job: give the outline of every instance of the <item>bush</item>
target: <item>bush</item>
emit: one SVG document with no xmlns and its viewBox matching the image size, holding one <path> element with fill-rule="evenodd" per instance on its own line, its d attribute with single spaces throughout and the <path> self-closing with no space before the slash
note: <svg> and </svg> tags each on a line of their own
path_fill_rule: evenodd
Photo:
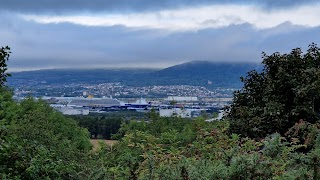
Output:
<svg viewBox="0 0 320 180">
<path fill-rule="evenodd" d="M 27 99 L 18 104 L 13 102 L 11 98 L 8 98 L 10 93 L 1 90 L 4 94 L 0 94 L 0 108 L 0 123 L 1 127 L 0 132 L 1 141 L 0 148 L 0 162 L 1 160 L 0 171 L 2 176 L 8 178 L 37 179 L 42 179 L 45 177 L 51 178 L 72 179 L 77 179 L 77 173 L 81 171 L 82 167 L 85 163 L 78 157 L 85 157 L 91 149 L 88 131 L 77 126 L 75 122 L 71 119 L 65 118 L 62 114 L 55 111 L 44 102 L 40 100 L 36 101 L 32 99 Z"/>
</svg>

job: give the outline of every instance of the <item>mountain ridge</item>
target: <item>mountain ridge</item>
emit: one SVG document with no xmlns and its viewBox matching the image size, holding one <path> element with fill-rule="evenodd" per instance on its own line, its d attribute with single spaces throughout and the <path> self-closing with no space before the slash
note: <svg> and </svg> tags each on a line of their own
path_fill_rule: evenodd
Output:
<svg viewBox="0 0 320 180">
<path fill-rule="evenodd" d="M 45 82 L 49 84 L 59 84 L 82 83 L 91 84 L 104 83 L 119 82 L 129 86 L 140 86 L 163 85 L 189 85 L 204 86 L 209 88 L 224 87 L 241 88 L 240 76 L 245 76 L 247 72 L 254 69 L 258 70 L 262 67 L 256 63 L 231 63 L 202 61 L 190 61 L 190 62 L 179 64 L 159 70 L 142 68 L 140 69 L 135 68 L 117 69 L 57 69 L 30 71 L 18 72 L 12 73 L 13 77 L 9 79 L 9 84 L 13 84 L 13 86 L 29 82 Z M 209 81 L 213 84 L 208 83 Z"/>
</svg>

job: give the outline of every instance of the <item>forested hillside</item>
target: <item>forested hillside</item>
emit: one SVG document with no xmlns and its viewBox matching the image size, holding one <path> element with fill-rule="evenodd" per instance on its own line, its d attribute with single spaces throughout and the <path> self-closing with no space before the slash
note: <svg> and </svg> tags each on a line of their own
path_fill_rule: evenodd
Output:
<svg viewBox="0 0 320 180">
<path fill-rule="evenodd" d="M 203 86 L 212 89 L 219 87 L 232 88 L 240 88 L 241 84 L 239 77 L 245 75 L 250 70 L 255 69 L 260 70 L 262 66 L 252 63 L 238 63 L 234 64 L 230 63 L 225 63 L 202 61 L 192 61 L 194 62 L 185 63 L 160 70 L 150 69 L 98 69 L 94 70 L 90 69 L 63 69 L 49 70 L 29 71 L 12 73 L 13 77 L 9 79 L 9 84 L 13 86 L 24 85 L 31 83 L 37 83 L 46 82 L 46 84 L 65 84 L 80 83 L 89 84 L 110 83 L 119 82 L 128 86 L 142 86 L 165 85 L 190 85 Z M 208 81 L 212 81 L 212 85 L 208 85 Z"/>
<path fill-rule="evenodd" d="M 192 61 L 190 62 L 181 64 L 170 67 L 153 73 L 151 78 L 157 83 L 164 85 L 169 85 L 182 84 L 204 86 L 210 88 L 222 87 L 231 88 L 240 88 L 242 85 L 239 79 L 240 76 L 245 76 L 246 72 L 254 69 L 260 71 L 262 65 L 254 63 L 228 63 L 220 62 L 198 61 Z M 212 85 L 207 85 L 208 81 L 212 81 Z"/>
<path fill-rule="evenodd" d="M 104 130 L 116 132 L 108 135 L 119 140 L 112 146 L 101 144 L 101 148 L 93 151 L 89 141 L 89 133 L 87 129 L 81 128 L 73 119 L 65 117 L 51 108 L 43 101 L 36 101 L 31 98 L 18 103 L 12 100 L 12 94 L 9 87 L 5 86 L 7 74 L 5 69 L 9 50 L 3 48 L 0 52 L 0 61 L 3 68 L 0 79 L 1 84 L 0 96 L 0 179 L 185 179 L 320 179 L 320 142 L 319 105 L 320 49 L 313 43 L 305 54 L 298 48 L 287 54 L 281 54 L 277 53 L 263 56 L 263 64 L 264 68 L 261 72 L 251 71 L 246 77 L 242 78 L 244 84 L 243 88 L 235 93 L 229 116 L 220 121 L 208 122 L 202 117 L 193 120 L 176 117 L 161 117 L 153 112 L 147 114 L 146 121 L 127 120 L 122 122 L 121 126 L 115 131 L 106 127 L 112 124 L 107 122 L 105 118 L 100 118 L 98 122 L 105 126 Z M 78 122 L 85 126 L 95 121 L 83 119 L 76 117 Z M 119 123 L 116 118 L 112 121 Z"/>
</svg>

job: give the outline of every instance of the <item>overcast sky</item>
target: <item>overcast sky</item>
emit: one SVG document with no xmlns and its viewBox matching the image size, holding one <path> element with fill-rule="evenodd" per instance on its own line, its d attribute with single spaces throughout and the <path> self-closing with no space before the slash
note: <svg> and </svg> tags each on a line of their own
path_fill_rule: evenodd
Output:
<svg viewBox="0 0 320 180">
<path fill-rule="evenodd" d="M 222 62 L 261 62 L 261 51 L 270 54 L 277 51 L 285 53 L 296 47 L 300 47 L 305 51 L 312 42 L 320 44 L 320 3 L 315 0 L 304 1 L 298 0 L 269 0 L 261 2 L 261 0 L 222 0 L 218 1 L 200 0 L 77 0 L 70 1 L 63 0 L 10 0 L 1 2 L 0 11 L 0 46 L 10 45 L 13 53 L 9 62 L 10 71 L 55 68 L 99 68 L 122 67 L 143 67 L 160 68 L 195 60 L 202 60 Z"/>
</svg>

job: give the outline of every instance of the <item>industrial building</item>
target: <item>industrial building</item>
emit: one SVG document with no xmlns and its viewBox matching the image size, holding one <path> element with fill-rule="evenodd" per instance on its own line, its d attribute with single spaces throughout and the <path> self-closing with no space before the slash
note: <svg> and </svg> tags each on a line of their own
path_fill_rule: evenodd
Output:
<svg viewBox="0 0 320 180">
<path fill-rule="evenodd" d="M 178 96 L 169 96 L 163 100 L 170 101 L 198 101 L 198 97 L 192 97 Z"/>
<path fill-rule="evenodd" d="M 75 99 L 71 100 L 68 104 L 68 106 L 83 107 L 102 107 L 107 108 L 111 107 L 120 106 L 120 102 L 118 100 L 109 98 L 78 98 L 80 99 Z"/>
</svg>

